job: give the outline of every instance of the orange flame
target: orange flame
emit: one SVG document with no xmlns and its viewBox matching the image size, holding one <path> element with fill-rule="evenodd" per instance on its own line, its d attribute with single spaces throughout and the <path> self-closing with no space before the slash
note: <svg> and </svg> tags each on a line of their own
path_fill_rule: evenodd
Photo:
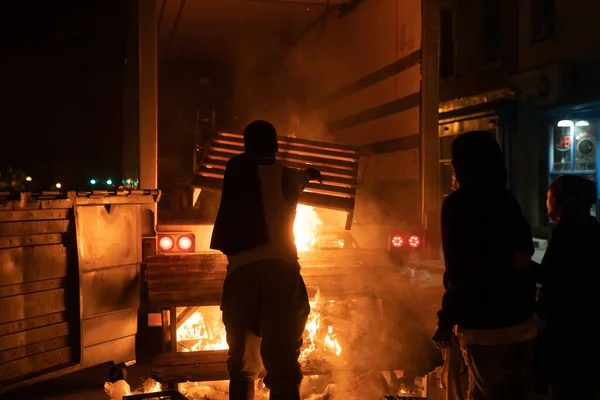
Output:
<svg viewBox="0 0 600 400">
<path fill-rule="evenodd" d="M 310 303 L 310 308 L 311 310 L 305 327 L 304 348 L 301 352 L 300 358 L 307 358 L 308 355 L 316 350 L 317 346 L 317 334 L 319 330 L 321 322 L 320 305 L 321 305 L 320 298 L 320 291 L 317 291 L 314 298 Z"/>
<path fill-rule="evenodd" d="M 199 307 L 177 330 L 177 340 L 184 352 L 192 351 L 215 350 L 223 350 L 228 349 L 226 340 L 225 329 L 221 321 L 219 307 Z M 204 314 L 214 317 L 207 321 Z"/>
<path fill-rule="evenodd" d="M 331 325 L 327 325 L 327 332 L 321 340 L 321 309 L 323 301 L 319 291 L 317 291 L 313 300 L 310 301 L 311 311 L 308 318 L 305 330 L 304 347 L 301 352 L 300 358 L 304 359 L 309 358 L 312 353 L 319 350 L 327 353 L 331 353 L 337 356 L 341 354 L 342 350 L 341 346 Z"/>
<path fill-rule="evenodd" d="M 298 205 L 296 211 L 296 217 L 294 223 L 294 228 L 295 243 L 298 251 L 309 251 L 314 249 L 316 245 L 318 228 L 322 223 L 314 207 L 303 205 Z"/>
<path fill-rule="evenodd" d="M 326 350 L 333 353 L 337 356 L 341 355 L 342 349 L 336 337 L 336 333 L 333 333 L 333 328 L 332 326 L 328 326 L 328 332 L 324 339 L 324 345 Z"/>
<path fill-rule="evenodd" d="M 199 307 L 191 315 L 177 330 L 177 338 L 180 350 L 186 352 L 190 351 L 223 350 L 228 349 L 225 330 L 221 320 L 221 314 L 218 307 Z M 307 322 L 305 334 L 305 346 L 302 351 L 301 358 L 307 358 L 314 350 L 319 350 L 339 356 L 341 352 L 341 347 L 331 326 L 327 327 L 328 331 L 322 339 L 317 335 L 322 335 L 321 328 L 321 315 L 320 311 L 322 300 L 318 291 L 311 303 L 311 312 Z M 315 248 L 318 229 L 322 222 L 314 208 L 306 205 L 298 205 L 294 225 L 295 243 L 299 251 L 309 251 Z M 183 312 L 183 308 L 178 308 L 178 313 Z"/>
</svg>

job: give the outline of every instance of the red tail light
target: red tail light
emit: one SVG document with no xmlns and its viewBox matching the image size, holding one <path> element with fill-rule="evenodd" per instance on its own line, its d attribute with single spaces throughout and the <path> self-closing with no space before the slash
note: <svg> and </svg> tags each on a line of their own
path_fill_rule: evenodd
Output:
<svg viewBox="0 0 600 400">
<path fill-rule="evenodd" d="M 407 251 L 413 251 L 420 250 L 421 246 L 421 238 L 419 235 L 407 233 L 396 233 L 389 235 L 388 244 L 388 251 L 391 251 L 393 253 L 403 253 Z"/>
<path fill-rule="evenodd" d="M 177 246 L 180 250 L 185 251 L 187 251 L 191 249 L 193 245 L 193 241 L 191 237 L 186 235 L 179 237 L 179 238 L 177 242 Z"/>
<path fill-rule="evenodd" d="M 403 236 L 395 235 L 391 237 L 390 242 L 391 247 L 396 248 L 401 248 L 404 244 L 404 239 L 401 237 Z"/>
<path fill-rule="evenodd" d="M 195 235 L 188 233 L 162 233 L 158 235 L 158 253 L 165 254 L 176 254 L 195 253 Z"/>
<path fill-rule="evenodd" d="M 414 249 L 418 248 L 420 246 L 421 242 L 419 236 L 413 235 L 409 237 L 408 242 L 409 246 Z"/>
<path fill-rule="evenodd" d="M 164 236 L 159 238 L 159 246 L 160 250 L 165 251 L 169 251 L 173 248 L 174 244 L 174 243 L 173 239 L 169 236 Z"/>
</svg>

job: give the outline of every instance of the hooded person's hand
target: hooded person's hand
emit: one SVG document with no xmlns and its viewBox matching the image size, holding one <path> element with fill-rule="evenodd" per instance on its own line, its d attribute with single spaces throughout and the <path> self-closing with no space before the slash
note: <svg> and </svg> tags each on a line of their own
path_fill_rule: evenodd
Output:
<svg viewBox="0 0 600 400">
<path fill-rule="evenodd" d="M 432 336 L 432 340 L 436 346 L 440 349 L 447 348 L 453 345 L 458 344 L 458 339 L 452 330 L 453 329 L 442 328 L 437 325 Z"/>
<path fill-rule="evenodd" d="M 306 171 L 306 175 L 309 181 L 318 181 L 319 183 L 323 183 L 323 179 L 322 175 L 320 171 L 314 168 L 308 168 Z"/>
</svg>

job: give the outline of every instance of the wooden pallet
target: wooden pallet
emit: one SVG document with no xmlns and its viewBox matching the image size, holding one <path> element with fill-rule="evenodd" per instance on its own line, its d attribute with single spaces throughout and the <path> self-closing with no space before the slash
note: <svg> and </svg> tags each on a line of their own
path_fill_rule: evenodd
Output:
<svg viewBox="0 0 600 400">
<path fill-rule="evenodd" d="M 228 379 L 226 364 L 227 351 L 178 352 L 178 343 L 169 339 L 177 336 L 177 329 L 201 306 L 216 306 L 220 304 L 222 288 L 226 273 L 226 258 L 219 254 L 207 253 L 184 256 L 154 256 L 147 259 L 146 276 L 150 306 L 162 310 L 164 347 L 165 352 L 151 360 L 153 378 L 161 383 L 172 384 L 188 381 L 211 381 Z M 301 271 L 311 297 L 318 289 L 325 299 L 392 298 L 408 302 L 413 301 L 416 295 L 431 295 L 439 298 L 441 283 L 437 280 L 415 284 L 387 258 L 386 254 L 380 251 L 342 249 L 300 253 Z M 306 374 L 324 375 L 331 372 L 321 370 L 307 371 Z M 177 307 L 186 307 L 178 316 Z"/>
<path fill-rule="evenodd" d="M 367 297 L 374 298 L 396 298 L 416 288 L 405 275 L 387 259 L 385 253 L 365 250 L 332 250 L 301 253 L 300 260 L 302 267 L 301 272 L 310 295 L 314 294 L 318 288 L 327 299 L 342 299 Z M 219 254 L 197 254 L 189 256 L 154 256 L 147 260 L 146 278 L 148 285 L 149 304 L 153 307 L 162 308 L 196 306 L 216 306 L 220 304 L 222 288 L 226 273 L 226 258 Z M 437 280 L 432 286 L 436 291 L 439 287 Z"/>
<path fill-rule="evenodd" d="M 175 384 L 188 381 L 192 382 L 207 381 L 220 381 L 229 379 L 226 362 L 228 350 L 216 350 L 214 351 L 182 352 L 175 352 L 163 353 L 153 358 L 151 373 L 153 379 L 164 384 Z M 329 367 L 323 365 L 321 369 L 304 367 L 303 370 L 304 375 L 331 375 L 334 371 Z M 264 370 L 258 377 L 264 377 Z"/>
<path fill-rule="evenodd" d="M 309 183 L 305 191 L 300 198 L 300 203 L 312 206 L 344 211 L 349 214 L 346 229 L 350 229 L 355 203 L 359 156 L 356 148 L 349 146 L 288 137 L 278 137 L 280 151 L 277 156 L 278 161 L 289 167 L 296 168 L 304 168 L 313 167 L 321 171 L 324 179 L 323 184 L 315 183 Z M 192 186 L 207 190 L 221 190 L 226 163 L 230 158 L 244 151 L 244 144 L 243 135 L 237 134 L 220 132 L 208 143 L 204 147 Z"/>
<path fill-rule="evenodd" d="M 220 350 L 218 351 L 182 352 L 174 352 L 162 353 L 152 359 L 152 378 L 161 383 L 166 384 L 174 384 L 188 381 L 192 382 L 203 381 L 216 381 L 229 379 L 226 362 L 227 356 L 227 350 Z"/>
</svg>

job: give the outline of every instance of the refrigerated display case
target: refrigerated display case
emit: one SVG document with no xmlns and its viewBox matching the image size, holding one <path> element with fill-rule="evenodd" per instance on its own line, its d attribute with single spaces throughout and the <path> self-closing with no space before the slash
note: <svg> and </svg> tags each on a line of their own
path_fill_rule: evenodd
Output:
<svg viewBox="0 0 600 400">
<path fill-rule="evenodd" d="M 584 118 L 570 119 L 565 118 L 552 120 L 549 126 L 549 182 L 551 182 L 559 176 L 564 175 L 577 175 L 598 182 L 598 153 L 597 149 L 598 137 L 598 124 L 600 120 L 596 118 Z M 592 213 L 597 217 L 599 204 L 597 201 Z"/>
</svg>

